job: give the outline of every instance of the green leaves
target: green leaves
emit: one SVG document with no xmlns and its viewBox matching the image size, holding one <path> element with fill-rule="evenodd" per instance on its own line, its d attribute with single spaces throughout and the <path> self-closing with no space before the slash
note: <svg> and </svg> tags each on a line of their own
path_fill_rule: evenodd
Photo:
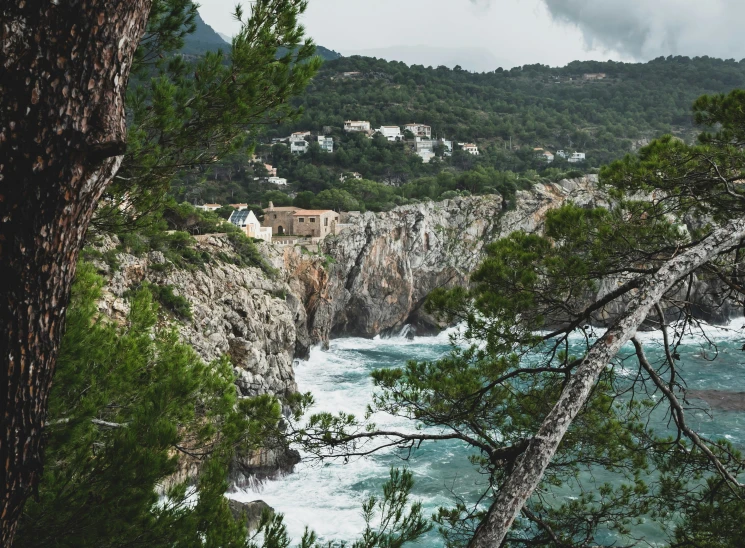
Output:
<svg viewBox="0 0 745 548">
<path fill-rule="evenodd" d="M 228 53 L 210 52 L 192 61 L 174 53 L 183 43 L 183 37 L 194 29 L 195 5 L 185 0 L 160 0 L 153 5 L 149 29 L 138 53 L 139 78 L 130 85 L 127 96 L 128 122 L 128 148 L 121 168 L 99 209 L 95 222 L 99 230 L 122 231 L 143 215 L 159 208 L 164 195 L 176 178 L 191 174 L 244 145 L 250 145 L 266 124 L 294 116 L 299 112 L 289 104 L 289 99 L 302 91 L 320 66 L 320 59 L 314 57 L 314 44 L 304 38 L 304 30 L 297 20 L 306 8 L 305 0 L 260 0 L 253 2 L 248 17 L 241 16 L 242 29 L 234 38 Z M 279 47 L 287 48 L 286 53 L 277 58 Z"/>
<path fill-rule="evenodd" d="M 231 364 L 227 358 L 205 365 L 191 347 L 181 344 L 175 331 L 158 323 L 158 308 L 148 287 L 132 295 L 127 323 L 119 326 L 99 314 L 96 304 L 102 284 L 90 265 L 81 264 L 78 270 L 48 412 L 46 462 L 37 500 L 28 503 L 16 542 L 17 546 L 201 546 L 247 546 L 245 527 L 234 520 L 223 496 L 227 488 L 227 467 L 235 450 L 252 451 L 277 433 L 282 410 L 276 399 L 266 395 L 252 400 L 238 400 Z M 182 464 L 199 464 L 200 472 L 195 488 L 172 477 Z M 159 501 L 159 488 L 167 497 Z"/>
</svg>

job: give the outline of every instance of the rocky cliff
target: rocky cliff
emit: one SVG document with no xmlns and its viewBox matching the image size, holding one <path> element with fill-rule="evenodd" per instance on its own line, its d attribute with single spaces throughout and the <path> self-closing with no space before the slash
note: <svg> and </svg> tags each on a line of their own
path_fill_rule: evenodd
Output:
<svg viewBox="0 0 745 548">
<path fill-rule="evenodd" d="M 292 360 L 305 357 L 313 344 L 327 344 L 332 336 L 352 335 L 370 337 L 410 326 L 420 334 L 440 328 L 421 308 L 426 297 L 433 289 L 467 284 L 470 273 L 479 262 L 486 244 L 515 230 L 542 231 L 546 212 L 569 201 L 589 207 L 608 205 L 608 196 L 598 189 L 595 177 L 535 185 L 530 191 L 519 191 L 508 210 L 499 196 L 479 196 L 409 205 L 383 213 L 350 213 L 344 217 L 345 228 L 337 235 L 328 237 L 318 246 L 274 246 L 261 243 L 261 252 L 278 272 L 270 275 L 258 268 L 239 267 L 226 260 L 235 251 L 226 236 L 200 236 L 196 250 L 216 259 L 198 268 L 186 269 L 171 266 L 158 251 L 142 258 L 120 253 L 118 270 L 110 271 L 100 309 L 114 318 L 123 318 L 127 311 L 126 292 L 145 281 L 168 286 L 191 303 L 192 317 L 177 324 L 183 340 L 191 345 L 207 362 L 225 354 L 232 359 L 240 393 L 246 397 L 267 393 L 283 396 L 296 391 Z M 266 475 L 279 468 L 292 468 L 294 455 L 270 449 L 239 462 L 241 475 Z M 714 308 L 716 288 L 699 279 L 692 294 L 705 318 L 724 321 L 732 313 L 728 308 Z M 608 321 L 624 308 L 621 301 L 603 311 L 597 322 Z M 611 279 L 599 289 L 600 294 L 614 287 Z M 102 242 L 101 251 L 114 248 L 115 242 Z"/>
<path fill-rule="evenodd" d="M 411 324 L 420 330 L 434 327 L 432 320 L 420 311 L 426 297 L 434 288 L 466 284 L 470 273 L 479 261 L 485 244 L 498 237 L 503 203 L 500 196 L 480 196 L 405 206 L 386 213 L 348 214 L 344 220 L 349 226 L 336 236 L 326 237 L 318 254 L 306 254 L 297 248 L 287 248 L 274 264 L 282 270 L 291 289 L 305 304 L 308 334 L 313 342 L 327 343 L 330 336 L 341 335 L 373 336 Z"/>
</svg>

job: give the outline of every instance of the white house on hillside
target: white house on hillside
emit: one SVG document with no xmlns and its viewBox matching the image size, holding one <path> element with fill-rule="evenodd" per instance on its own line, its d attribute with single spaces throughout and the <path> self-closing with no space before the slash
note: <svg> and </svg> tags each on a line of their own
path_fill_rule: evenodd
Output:
<svg viewBox="0 0 745 548">
<path fill-rule="evenodd" d="M 403 139 L 403 135 L 399 126 L 382 126 L 376 130 L 379 133 L 389 141 L 397 141 Z"/>
<path fill-rule="evenodd" d="M 334 147 L 334 141 L 333 137 L 321 136 L 320 134 L 317 138 L 318 143 L 322 151 L 330 153 L 333 153 Z"/>
<path fill-rule="evenodd" d="M 538 158 L 542 159 L 548 163 L 554 162 L 554 156 L 551 152 L 546 150 L 542 148 L 534 148 L 534 152 Z"/>
<path fill-rule="evenodd" d="M 570 163 L 577 163 L 584 162 L 586 159 L 586 154 L 581 152 L 575 152 L 571 154 L 567 160 Z"/>
<path fill-rule="evenodd" d="M 307 152 L 309 145 L 307 141 L 303 140 L 298 140 L 294 141 L 291 141 L 290 145 L 290 149 L 291 153 L 300 154 Z"/>
<path fill-rule="evenodd" d="M 211 204 L 204 204 L 200 206 L 196 206 L 196 209 L 200 209 L 206 211 L 215 211 L 223 207 L 219 204 L 209 203 Z"/>
<path fill-rule="evenodd" d="M 238 227 L 244 230 L 245 234 L 249 237 L 263 240 L 270 243 L 272 240 L 272 227 L 262 227 L 252 210 L 241 210 L 239 211 L 234 211 L 229 218 L 229 222 Z"/>
<path fill-rule="evenodd" d="M 408 130 L 418 137 L 422 137 L 431 138 L 431 127 L 427 125 L 415 123 L 411 123 L 404 126 L 404 130 Z"/>
<path fill-rule="evenodd" d="M 287 180 L 286 178 L 276 177 L 268 177 L 266 180 L 267 183 L 275 184 L 281 186 L 286 186 L 287 184 Z"/>
<path fill-rule="evenodd" d="M 423 163 L 429 163 L 431 159 L 435 157 L 435 153 L 430 149 L 422 149 L 417 152 L 417 153 L 422 159 Z"/>
<path fill-rule="evenodd" d="M 461 145 L 462 150 L 473 155 L 479 155 L 479 151 L 477 145 L 476 145 L 472 143 L 459 143 L 460 147 Z"/>
<path fill-rule="evenodd" d="M 344 122 L 344 130 L 348 132 L 369 132 L 371 128 L 370 121 L 356 121 L 348 120 Z"/>
</svg>

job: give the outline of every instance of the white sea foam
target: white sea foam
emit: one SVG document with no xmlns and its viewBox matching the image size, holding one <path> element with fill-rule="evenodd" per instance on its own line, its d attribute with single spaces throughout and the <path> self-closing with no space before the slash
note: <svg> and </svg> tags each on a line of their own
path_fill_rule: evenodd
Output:
<svg viewBox="0 0 745 548">
<path fill-rule="evenodd" d="M 351 541 L 358 537 L 364 526 L 361 510 L 362 501 L 373 493 L 378 494 L 391 466 L 406 466 L 413 470 L 418 481 L 429 478 L 435 482 L 437 474 L 432 474 L 430 460 L 400 461 L 393 450 L 388 448 L 374 458 L 355 458 L 346 463 L 305 461 L 296 467 L 296 472 L 276 481 L 233 493 L 231 497 L 241 501 L 262 500 L 285 515 L 289 532 L 292 538 L 299 539 L 306 525 L 316 531 L 323 539 Z M 351 413 L 362 420 L 374 389 L 369 373 L 374 367 L 399 366 L 410 358 L 434 359 L 446 352 L 450 334 L 456 329 L 450 329 L 436 336 L 407 338 L 405 333 L 395 336 L 370 339 L 350 338 L 332 340 L 329 349 L 313 348 L 307 361 L 297 363 L 295 369 L 297 382 L 301 391 L 310 391 L 314 396 L 315 403 L 310 412 Z M 381 428 L 410 431 L 415 427 L 407 419 L 378 413 L 369 419 Z M 445 497 L 439 493 L 417 496 L 430 507 L 445 503 Z M 386 356 L 392 354 L 395 358 L 387 363 Z M 447 459 L 453 455 L 446 452 L 441 457 Z"/>
<path fill-rule="evenodd" d="M 260 499 L 284 514 L 291 538 L 299 539 L 307 525 L 326 540 L 355 540 L 364 526 L 361 510 L 362 501 L 372 493 L 378 494 L 391 466 L 408 466 L 414 473 L 416 483 L 416 498 L 423 500 L 426 513 L 450 501 L 449 488 L 465 492 L 484 479 L 472 471 L 465 458 L 466 453 L 456 444 L 427 445 L 411 460 L 404 463 L 392 449 L 370 458 L 356 458 L 347 463 L 335 462 L 323 464 L 305 461 L 298 466 L 295 473 L 231 495 L 238 500 L 247 501 Z M 311 391 L 316 403 L 311 412 L 326 411 L 334 413 L 341 411 L 363 418 L 374 388 L 369 373 L 374 368 L 403 365 L 407 359 L 435 359 L 447 352 L 450 336 L 462 332 L 458 327 L 431 337 L 406 337 L 407 333 L 373 339 L 351 338 L 332 340 L 329 350 L 312 349 L 309 360 L 295 364 L 296 380 L 301 391 Z M 699 364 L 704 363 L 696 346 L 707 339 L 701 334 L 692 333 L 681 352 L 686 368 L 697 373 L 690 381 L 691 388 L 725 387 L 732 390 L 743 384 L 745 367 L 735 365 L 735 343 L 742 338 L 745 319 L 740 318 L 725 326 L 704 326 L 705 334 L 714 341 L 726 343 L 730 361 L 704 371 Z M 731 440 L 745 440 L 745 416 L 731 414 L 713 421 L 703 413 L 691 413 L 691 420 L 707 426 L 707 435 L 724 435 Z M 408 430 L 414 426 L 406 419 L 377 414 L 371 419 L 381 428 Z M 639 337 L 648 345 L 650 358 L 659 356 L 661 333 L 657 332 L 639 332 Z M 441 546 L 434 537 L 422 545 Z M 625 373 L 632 376 L 635 369 L 625 362 L 620 367 L 630 367 Z M 582 340 L 574 333 L 570 342 L 577 344 Z M 602 337 L 603 331 L 598 329 L 594 335 Z"/>
</svg>

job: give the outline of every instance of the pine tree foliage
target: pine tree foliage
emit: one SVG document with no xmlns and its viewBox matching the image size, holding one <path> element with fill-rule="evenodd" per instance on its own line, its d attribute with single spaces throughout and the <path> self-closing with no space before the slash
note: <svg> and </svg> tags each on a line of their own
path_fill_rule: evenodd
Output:
<svg viewBox="0 0 745 548">
<path fill-rule="evenodd" d="M 227 359 L 205 365 L 192 349 L 178 341 L 177 331 L 159 321 L 159 311 L 148 288 L 140 290 L 130 300 L 131 309 L 125 324 L 120 326 L 99 314 L 96 304 L 103 283 L 90 266 L 82 264 L 76 281 L 50 403 L 45 459 L 46 464 L 37 499 L 27 504 L 15 546 L 171 546 L 175 545 L 246 546 L 246 528 L 234 520 L 223 495 L 227 487 L 227 466 L 236 449 L 258 448 L 276 428 L 281 415 L 280 404 L 272 397 L 238 400 L 231 366 Z M 179 461 L 201 462 L 202 471 L 196 484 L 166 480 L 178 471 Z"/>
<path fill-rule="evenodd" d="M 245 14 L 239 5 L 234 15 L 242 27 L 224 53 L 221 49 L 196 58 L 176 54 L 187 35 L 193 31 L 197 5 L 189 0 L 156 0 L 153 4 L 146 34 L 139 47 L 133 72 L 137 77 L 127 92 L 128 128 L 127 150 L 122 166 L 97 214 L 94 225 L 103 230 L 120 231 L 142 216 L 159 208 L 165 193 L 176 176 L 193 173 L 203 166 L 209 165 L 242 145 L 252 143 L 264 126 L 293 116 L 298 112 L 287 101 L 302 91 L 320 66 L 321 60 L 314 56 L 315 48 L 312 41 L 304 37 L 304 29 L 298 20 L 307 7 L 307 0 L 260 0 L 251 3 L 250 12 Z"/>
</svg>

